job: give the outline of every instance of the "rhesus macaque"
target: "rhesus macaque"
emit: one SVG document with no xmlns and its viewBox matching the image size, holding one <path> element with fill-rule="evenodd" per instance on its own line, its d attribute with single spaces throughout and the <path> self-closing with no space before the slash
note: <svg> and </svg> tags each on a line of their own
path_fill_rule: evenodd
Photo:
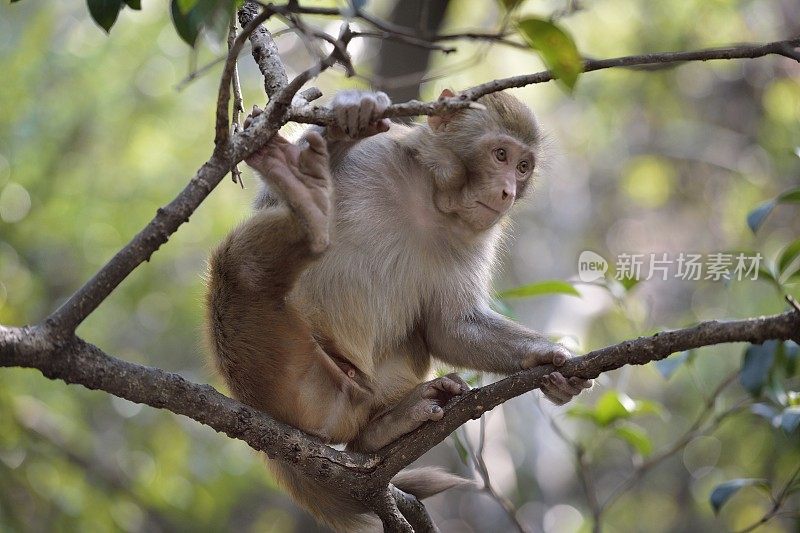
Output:
<svg viewBox="0 0 800 533">
<path fill-rule="evenodd" d="M 349 450 L 375 451 L 427 421 L 440 420 L 445 402 L 469 388 L 456 373 L 427 381 L 432 357 L 454 366 L 507 374 L 543 364 L 563 365 L 570 351 L 490 310 L 490 279 L 506 216 L 513 204 L 529 190 L 541 145 L 541 133 L 528 107 L 504 92 L 481 97 L 482 109 L 468 109 L 428 118 L 427 125 L 405 126 L 379 118 L 390 103 L 385 93 L 339 92 L 332 104 L 337 125 L 309 130 L 298 146 L 277 135 L 247 160 L 267 184 L 250 219 L 231 232 L 210 258 L 206 326 L 218 368 L 236 398 L 329 443 L 347 443 Z M 358 502 L 324 491 L 286 464 L 270 461 L 272 469 L 298 502 L 331 527 L 342 531 L 374 526 L 376 522 Z M 459 483 L 460 478 L 429 469 L 404 471 L 393 481 L 401 488 L 422 498 Z M 592 383 L 552 372 L 541 389 L 556 404 L 564 404 Z"/>
</svg>

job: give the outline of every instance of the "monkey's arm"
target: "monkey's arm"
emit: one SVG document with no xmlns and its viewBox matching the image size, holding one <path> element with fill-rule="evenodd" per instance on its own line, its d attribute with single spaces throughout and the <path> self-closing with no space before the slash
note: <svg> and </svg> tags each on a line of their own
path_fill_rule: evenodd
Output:
<svg viewBox="0 0 800 533">
<path fill-rule="evenodd" d="M 447 316 L 443 313 L 430 316 L 426 324 L 426 341 L 434 357 L 456 366 L 497 373 L 508 374 L 543 364 L 552 364 L 557 367 L 563 365 L 572 354 L 564 347 L 550 341 L 545 337 L 518 324 L 487 308 L 477 308 L 463 316 Z M 545 395 L 554 403 L 563 404 L 586 388 L 591 387 L 591 381 L 578 378 L 565 379 L 559 372 L 554 372 L 547 377 L 542 389 Z"/>
</svg>

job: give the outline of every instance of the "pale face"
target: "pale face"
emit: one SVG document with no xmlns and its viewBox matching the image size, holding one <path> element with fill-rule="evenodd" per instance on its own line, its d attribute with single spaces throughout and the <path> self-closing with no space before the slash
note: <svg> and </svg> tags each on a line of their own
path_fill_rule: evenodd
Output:
<svg viewBox="0 0 800 533">
<path fill-rule="evenodd" d="M 484 231 L 495 225 L 511 208 L 516 200 L 524 191 L 533 172 L 535 161 L 531 147 L 508 135 L 492 133 L 484 135 L 470 148 L 472 153 L 466 164 L 467 173 L 464 185 L 458 190 L 443 192 L 441 199 L 437 199 L 437 206 L 442 212 L 455 214 L 461 219 L 474 231 Z"/>
</svg>

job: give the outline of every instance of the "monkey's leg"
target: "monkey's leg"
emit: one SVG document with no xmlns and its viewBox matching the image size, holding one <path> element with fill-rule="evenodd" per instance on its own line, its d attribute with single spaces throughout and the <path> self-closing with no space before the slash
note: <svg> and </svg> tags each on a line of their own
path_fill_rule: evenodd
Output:
<svg viewBox="0 0 800 533">
<path fill-rule="evenodd" d="M 389 410 L 373 418 L 352 442 L 348 443 L 348 449 L 365 452 L 372 452 L 377 450 L 418 427 L 428 420 L 440 420 L 444 414 L 443 407 L 452 397 L 467 392 L 470 387 L 457 374 L 453 373 L 421 384 L 412 390 L 410 394 Z"/>
<path fill-rule="evenodd" d="M 331 184 L 325 143 L 319 135 L 309 135 L 309 146 L 302 150 L 280 138 L 275 139 L 248 159 L 249 163 L 280 191 L 288 206 L 257 210 L 252 217 L 231 233 L 211 257 L 209 274 L 208 315 L 209 335 L 218 366 L 234 395 L 241 400 L 286 422 L 324 437 L 326 415 L 334 424 L 338 421 L 337 410 L 347 412 L 340 404 L 348 401 L 335 379 L 340 372 L 319 347 L 305 318 L 285 300 L 301 272 L 327 247 L 330 210 L 330 194 Z M 330 406 L 320 410 L 319 405 Z"/>
</svg>

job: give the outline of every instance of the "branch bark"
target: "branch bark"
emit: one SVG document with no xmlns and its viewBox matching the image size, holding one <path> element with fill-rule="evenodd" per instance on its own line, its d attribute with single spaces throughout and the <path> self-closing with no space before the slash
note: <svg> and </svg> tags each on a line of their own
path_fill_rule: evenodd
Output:
<svg viewBox="0 0 800 533">
<path fill-rule="evenodd" d="M 223 395 L 210 386 L 192 383 L 175 374 L 117 359 L 77 337 L 64 341 L 58 333 L 45 326 L 15 328 L 0 326 L 0 366 L 37 368 L 47 377 L 104 391 L 132 401 L 182 414 L 237 439 L 243 440 L 256 450 L 265 452 L 272 458 L 288 462 L 321 483 L 341 491 L 344 486 L 354 498 L 371 500 L 378 490 L 384 490 L 394 475 L 444 439 L 458 427 L 512 398 L 538 388 L 544 375 L 554 370 L 548 365 L 527 370 L 455 398 L 446 407 L 444 417 L 438 422 L 426 424 L 373 454 L 362 454 L 338 451 L 296 429 Z M 771 339 L 800 341 L 800 312 L 792 311 L 779 315 L 722 322 L 708 321 L 689 328 L 658 333 L 649 337 L 642 337 L 597 350 L 570 360 L 558 370 L 566 377 L 594 378 L 602 373 L 630 364 L 639 365 L 662 359 L 675 352 L 722 343 L 737 342 L 761 343 Z"/>
<path fill-rule="evenodd" d="M 264 79 L 265 92 L 270 99 L 288 85 L 289 81 L 283 64 L 278 54 L 277 46 L 269 32 L 259 24 L 249 36 L 252 47 L 252 55 Z M 238 18 L 241 26 L 244 30 L 258 16 L 260 6 L 254 1 L 246 1 L 238 13 Z"/>
</svg>

